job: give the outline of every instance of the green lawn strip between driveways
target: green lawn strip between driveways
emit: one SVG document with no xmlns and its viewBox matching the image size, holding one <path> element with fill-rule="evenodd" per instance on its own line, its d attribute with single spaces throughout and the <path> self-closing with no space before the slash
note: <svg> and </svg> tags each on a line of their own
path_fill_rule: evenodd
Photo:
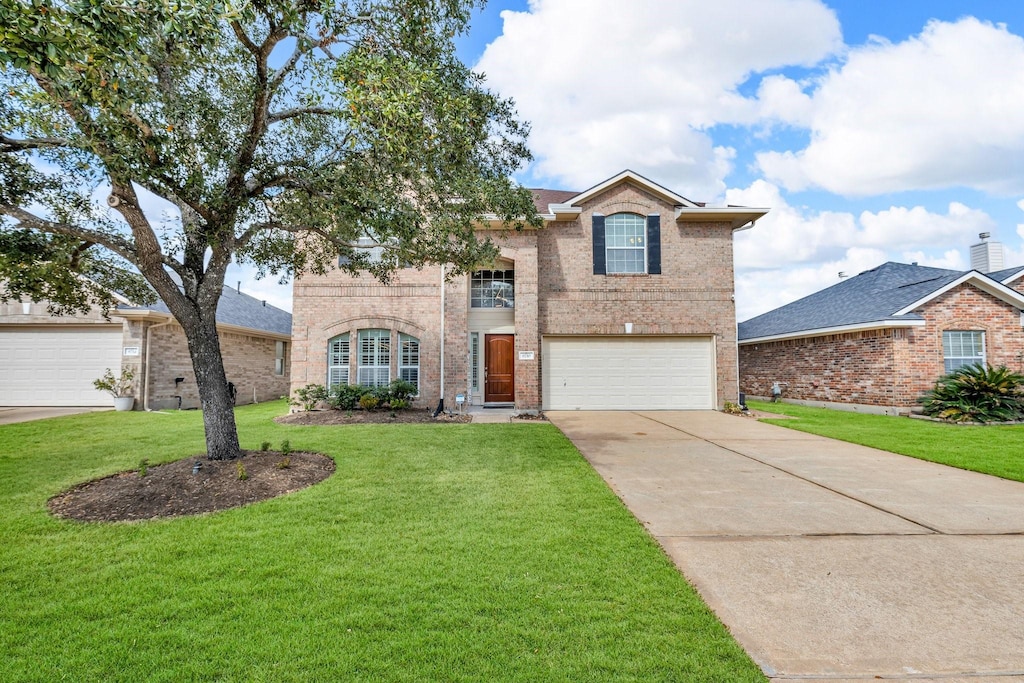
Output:
<svg viewBox="0 0 1024 683">
<path fill-rule="evenodd" d="M 899 417 L 808 407 L 794 404 L 747 401 L 749 408 L 794 417 L 799 419 L 765 419 L 761 421 L 797 430 L 816 434 L 956 467 L 1024 482 L 1024 425 L 965 426 Z"/>
<path fill-rule="evenodd" d="M 288 427 L 270 421 L 287 408 L 279 402 L 236 410 L 243 448 L 289 440 L 293 449 L 322 451 L 337 460 L 337 473 L 314 487 L 267 502 L 206 516 L 140 523 L 78 523 L 51 518 L 44 505 L 50 496 L 82 480 L 136 467 L 143 457 L 153 464 L 203 452 L 200 413 L 95 413 L 0 427 L 0 680 L 219 681 L 377 680 L 514 681 L 764 681 L 763 676 L 652 540 L 557 429 L 547 424 Z"/>
</svg>

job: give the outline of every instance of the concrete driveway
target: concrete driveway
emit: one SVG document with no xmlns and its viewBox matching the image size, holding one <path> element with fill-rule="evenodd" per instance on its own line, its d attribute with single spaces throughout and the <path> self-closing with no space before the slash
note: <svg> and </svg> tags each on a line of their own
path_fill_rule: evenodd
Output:
<svg viewBox="0 0 1024 683">
<path fill-rule="evenodd" d="M 79 407 L 0 407 L 0 425 L 16 423 L 74 414 L 107 410 L 113 410 L 113 408 Z"/>
<path fill-rule="evenodd" d="M 567 435 L 656 539 L 752 657 L 772 680 L 843 681 L 882 679 L 954 682 L 1024 681 L 1024 485 L 714 412 L 658 412 L 548 412 L 546 417 Z"/>
</svg>

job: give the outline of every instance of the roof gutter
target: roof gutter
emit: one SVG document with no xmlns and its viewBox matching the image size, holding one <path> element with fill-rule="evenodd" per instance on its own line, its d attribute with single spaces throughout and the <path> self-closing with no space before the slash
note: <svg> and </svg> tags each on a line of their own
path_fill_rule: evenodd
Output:
<svg viewBox="0 0 1024 683">
<path fill-rule="evenodd" d="M 738 346 L 746 346 L 754 344 L 796 339 L 810 338 L 838 334 L 884 329 L 922 327 L 927 323 L 922 319 L 910 319 L 892 320 L 870 321 L 869 322 L 784 333 L 738 340 Z"/>
</svg>

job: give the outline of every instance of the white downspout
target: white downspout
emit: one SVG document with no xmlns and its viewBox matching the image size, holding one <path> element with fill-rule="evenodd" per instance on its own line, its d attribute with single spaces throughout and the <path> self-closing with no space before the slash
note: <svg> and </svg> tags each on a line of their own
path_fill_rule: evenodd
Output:
<svg viewBox="0 0 1024 683">
<path fill-rule="evenodd" d="M 157 328 L 172 324 L 176 321 L 172 319 L 155 325 L 151 325 L 147 330 L 144 360 L 145 365 L 144 384 L 144 393 L 143 410 L 149 411 L 150 360 L 151 339 L 152 331 Z"/>
<path fill-rule="evenodd" d="M 440 390 L 439 403 L 434 413 L 435 417 L 444 410 L 445 382 L 445 295 L 446 265 L 442 264 L 440 270 L 441 277 L 440 286 Z"/>
</svg>

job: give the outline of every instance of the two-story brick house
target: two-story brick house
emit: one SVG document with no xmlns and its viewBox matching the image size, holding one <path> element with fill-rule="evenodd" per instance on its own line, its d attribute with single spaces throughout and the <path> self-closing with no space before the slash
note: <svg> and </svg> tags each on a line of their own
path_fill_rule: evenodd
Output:
<svg viewBox="0 0 1024 683">
<path fill-rule="evenodd" d="M 398 377 L 415 382 L 419 390 L 418 405 L 432 407 L 439 398 L 450 408 L 460 394 L 472 405 L 511 405 L 521 411 L 580 409 L 711 409 L 738 398 L 733 268 L 733 232 L 752 226 L 768 209 L 705 206 L 691 201 L 630 171 L 625 171 L 583 192 L 536 190 L 533 196 L 545 226 L 517 232 L 486 225 L 500 247 L 501 257 L 467 276 L 446 280 L 442 267 L 401 270 L 389 285 L 340 271 L 300 278 L 294 284 L 292 390 L 310 383 L 379 385 Z"/>
</svg>

